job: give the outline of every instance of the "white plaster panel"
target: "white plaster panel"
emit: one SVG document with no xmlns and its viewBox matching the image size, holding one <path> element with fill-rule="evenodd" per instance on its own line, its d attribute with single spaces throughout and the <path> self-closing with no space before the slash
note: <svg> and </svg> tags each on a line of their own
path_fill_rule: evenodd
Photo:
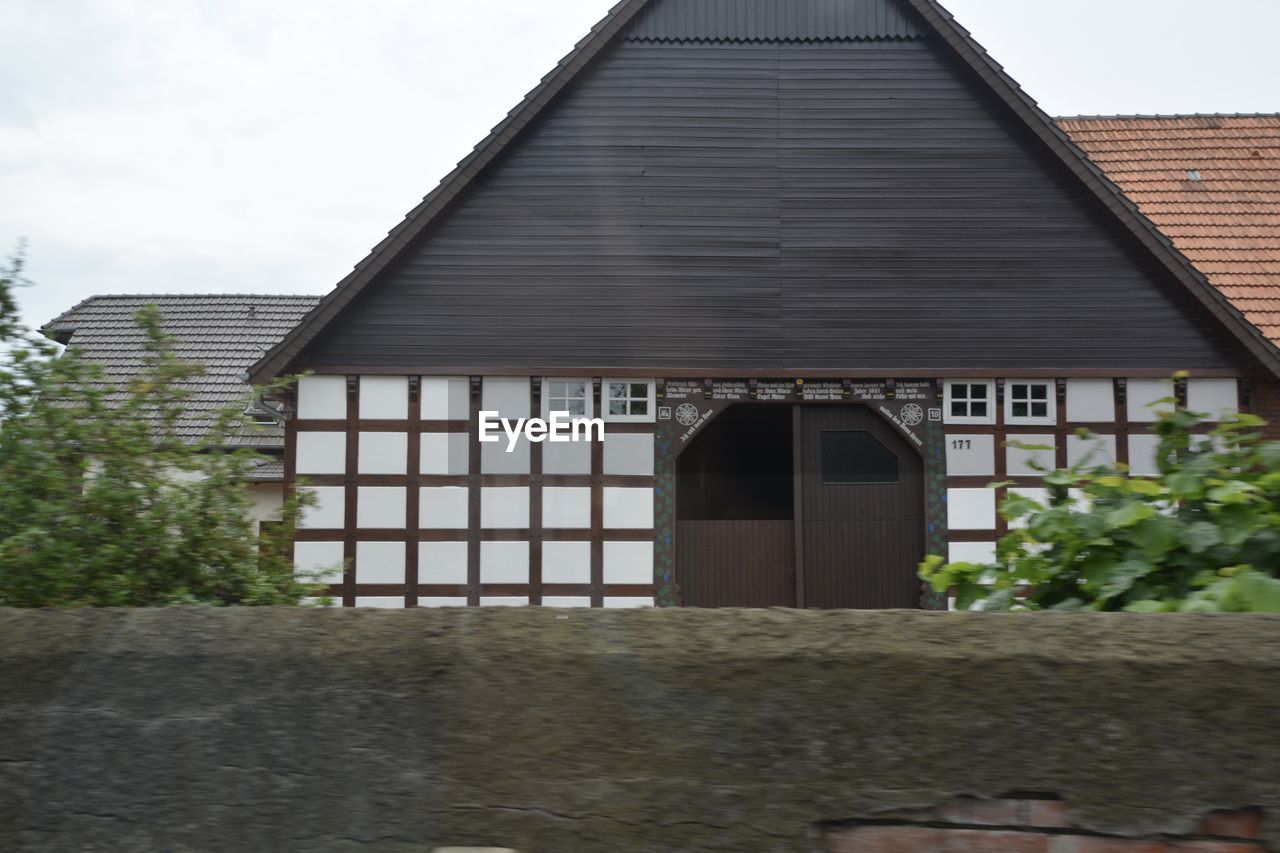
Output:
<svg viewBox="0 0 1280 853">
<path fill-rule="evenodd" d="M 654 582 L 653 557 L 653 542 L 607 542 L 603 542 L 603 579 L 605 584 L 647 584 Z"/>
<path fill-rule="evenodd" d="M 404 376 L 362 376 L 359 385 L 359 415 L 361 419 L 396 420 L 408 419 L 408 378 Z"/>
<path fill-rule="evenodd" d="M 605 528 L 628 529 L 649 528 L 653 526 L 653 490 L 648 488 L 605 487 L 603 491 L 603 523 Z"/>
<path fill-rule="evenodd" d="M 338 420 L 347 418 L 347 382 L 345 376 L 313 376 L 303 376 L 298 382 L 298 405 L 297 418 L 304 420 Z"/>
<path fill-rule="evenodd" d="M 487 528 L 513 528 L 520 529 L 529 527 L 529 487 L 486 487 L 481 489 L 481 526 Z"/>
<path fill-rule="evenodd" d="M 590 597 L 559 596 L 543 596 L 542 601 L 542 606 L 550 608 L 588 608 L 592 605 Z"/>
<path fill-rule="evenodd" d="M 1113 422 L 1115 418 L 1115 393 L 1113 379 L 1067 379 L 1067 420 L 1073 422 Z"/>
<path fill-rule="evenodd" d="M 525 607 L 530 605 L 528 597 L 481 597 L 479 603 L 481 607 Z"/>
<path fill-rule="evenodd" d="M 468 601 L 466 597 L 419 597 L 418 601 L 419 607 L 434 608 L 461 607 L 468 607 Z"/>
<path fill-rule="evenodd" d="M 424 529 L 466 529 L 468 525 L 468 491 L 467 487 L 423 487 L 420 492 L 419 513 L 419 526 Z"/>
<path fill-rule="evenodd" d="M 948 551 L 948 561 L 981 564 L 988 564 L 994 562 L 996 554 L 996 544 L 992 542 L 954 542 L 949 544 Z"/>
<path fill-rule="evenodd" d="M 995 439 L 993 435 L 962 435 L 958 434 L 945 436 L 947 473 L 950 476 L 993 476 L 995 472 Z"/>
<path fill-rule="evenodd" d="M 1175 396 L 1172 380 L 1160 379 L 1128 379 L 1127 384 L 1127 403 L 1128 421 L 1136 423 L 1148 423 L 1158 420 L 1158 412 L 1171 410 L 1168 405 L 1152 405 L 1158 400 Z"/>
<path fill-rule="evenodd" d="M 365 596 L 355 598 L 355 607 L 359 608 L 382 609 L 403 609 L 405 605 L 403 596 Z"/>
<path fill-rule="evenodd" d="M 1157 461 L 1157 451 L 1159 443 L 1159 436 L 1147 434 L 1131 434 L 1129 438 L 1129 460 L 1130 472 L 1137 476 L 1157 476 L 1159 472 Z"/>
<path fill-rule="evenodd" d="M 434 377 L 422 376 L 420 382 L 421 419 L 426 420 L 470 420 L 469 392 L 469 382 L 466 378 Z"/>
<path fill-rule="evenodd" d="M 297 475 L 322 474 L 344 474 L 346 461 L 346 432 L 311 432 L 301 431 L 296 433 L 296 471 Z"/>
<path fill-rule="evenodd" d="M 486 584 L 503 583 L 529 583 L 529 558 L 530 546 L 528 542 L 520 541 L 512 542 L 506 541 L 496 542 L 486 541 L 480 543 L 480 572 L 481 582 Z"/>
<path fill-rule="evenodd" d="M 422 474 L 460 476 L 469 474 L 469 436 L 465 433 L 421 433 L 420 438 L 420 468 Z"/>
<path fill-rule="evenodd" d="M 996 517 L 995 506 L 995 490 L 986 488 L 959 488 L 947 490 L 947 502 L 948 528 L 954 530 L 990 530 L 995 528 Z"/>
<path fill-rule="evenodd" d="M 542 442 L 543 470 L 545 474 L 575 475 L 590 474 L 591 458 L 591 442 Z"/>
<path fill-rule="evenodd" d="M 643 608 L 649 608 L 654 607 L 654 601 L 651 595 L 647 597 L 604 597 L 602 607 L 612 609 Z"/>
<path fill-rule="evenodd" d="M 306 487 L 298 491 L 313 495 L 316 500 L 315 504 L 304 509 L 299 520 L 299 527 L 303 529 L 343 529 L 345 521 L 345 489 L 341 487 Z"/>
<path fill-rule="evenodd" d="M 419 543 L 418 580 L 420 584 L 465 584 L 468 580 L 468 543 L 464 541 L 429 541 Z"/>
<path fill-rule="evenodd" d="M 606 433 L 603 448 L 603 473 L 611 475 L 654 475 L 654 438 L 653 434 L 637 433 Z"/>
<path fill-rule="evenodd" d="M 1199 379 L 1193 378 L 1187 380 L 1187 407 L 1190 411 L 1208 413 L 1214 421 L 1225 415 L 1232 415 L 1238 412 L 1238 395 L 1237 380 L 1228 378 L 1210 379 L 1205 378 Z"/>
<path fill-rule="evenodd" d="M 543 526 L 549 528 L 589 528 L 591 524 L 591 488 L 545 487 L 543 491 Z"/>
<path fill-rule="evenodd" d="M 402 475 L 406 473 L 407 463 L 408 437 L 407 433 L 361 432 L 358 438 L 358 468 L 360 474 L 373 474 Z"/>
<path fill-rule="evenodd" d="M 591 544 L 588 542 L 543 540 L 542 577 L 544 583 L 577 583 L 586 584 L 591 582 Z"/>
<path fill-rule="evenodd" d="M 1051 434 L 1019 434 L 1008 436 L 1006 450 L 1006 472 L 1008 476 L 1042 476 L 1041 472 L 1031 467 L 1033 462 L 1050 471 L 1055 469 L 1055 450 L 1030 450 L 1011 446 L 1016 443 L 1027 445 L 1056 447 L 1055 436 Z"/>
<path fill-rule="evenodd" d="M 355 567 L 356 583 L 363 584 L 390 584 L 403 583 L 405 579 L 406 545 L 402 542 L 357 542 Z"/>
<path fill-rule="evenodd" d="M 484 442 L 480 444 L 482 474 L 528 474 L 530 470 L 530 442 L 521 435 L 508 453 L 509 440 L 504 431 L 499 431 L 497 442 Z"/>
<path fill-rule="evenodd" d="M 505 377 L 486 377 L 483 381 L 481 410 L 486 411 L 497 411 L 501 417 L 513 420 L 530 417 L 531 389 L 529 378 Z"/>
<path fill-rule="evenodd" d="M 407 490 L 403 487 L 359 487 L 357 491 L 357 527 L 364 529 L 391 529 L 404 528 L 406 524 L 406 508 Z"/>
<path fill-rule="evenodd" d="M 294 565 L 298 572 L 323 572 L 313 580 L 317 583 L 335 584 L 343 582 L 344 550 L 344 543 L 340 541 L 328 542 L 299 541 L 294 543 Z"/>
<path fill-rule="evenodd" d="M 1116 460 L 1117 442 L 1115 435 L 1097 435 L 1087 439 L 1075 435 L 1067 436 L 1067 461 L 1070 466 L 1086 463 L 1091 467 L 1114 466 Z"/>
<path fill-rule="evenodd" d="M 1016 494 L 1029 499 L 1038 503 L 1043 507 L 1047 507 L 1049 499 L 1049 490 L 1041 488 L 1020 488 L 1010 488 L 1008 492 L 1012 495 Z M 1028 515 L 1017 519 L 1010 520 L 1009 523 L 1010 528 L 1018 528 L 1025 527 L 1030 520 L 1031 516 L 1029 513 Z"/>
</svg>

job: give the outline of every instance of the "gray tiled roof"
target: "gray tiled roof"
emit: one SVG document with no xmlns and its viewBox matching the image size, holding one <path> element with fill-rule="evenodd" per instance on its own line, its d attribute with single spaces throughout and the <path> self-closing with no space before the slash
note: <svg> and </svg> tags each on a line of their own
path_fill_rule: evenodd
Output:
<svg viewBox="0 0 1280 853">
<path fill-rule="evenodd" d="M 208 432 L 215 411 L 248 399 L 249 389 L 240 376 L 280 340 L 320 301 L 318 296 L 266 295 L 123 295 L 90 297 L 50 322 L 43 328 L 58 341 L 81 350 L 86 358 L 101 365 L 110 384 L 121 387 L 140 372 L 144 355 L 144 336 L 133 317 L 146 305 L 156 305 L 163 318 L 163 329 L 177 339 L 177 353 L 182 359 L 203 364 L 206 373 L 191 380 L 187 415 L 178 426 L 180 436 L 195 442 Z M 283 430 L 270 426 L 246 430 L 227 439 L 228 445 L 267 448 L 283 447 Z"/>
</svg>

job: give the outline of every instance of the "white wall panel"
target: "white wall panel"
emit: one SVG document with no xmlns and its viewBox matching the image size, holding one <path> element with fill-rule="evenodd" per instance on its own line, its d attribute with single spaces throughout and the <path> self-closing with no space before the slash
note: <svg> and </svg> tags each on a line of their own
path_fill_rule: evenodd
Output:
<svg viewBox="0 0 1280 853">
<path fill-rule="evenodd" d="M 603 523 L 605 528 L 624 529 L 649 528 L 653 526 L 653 490 L 648 488 L 605 487 L 603 491 Z"/>
<path fill-rule="evenodd" d="M 420 438 L 420 468 L 422 474 L 463 476 L 469 474 L 469 436 L 465 433 L 421 433 Z"/>
<path fill-rule="evenodd" d="M 1237 380 L 1228 378 L 1192 378 L 1187 381 L 1187 408 L 1192 411 L 1206 413 L 1216 420 L 1225 415 L 1237 414 L 1239 408 Z"/>
<path fill-rule="evenodd" d="M 344 543 L 340 541 L 328 542 L 299 541 L 294 543 L 294 566 L 300 572 L 310 572 L 315 571 L 324 572 L 314 581 L 318 583 L 335 584 L 343 582 Z"/>
<path fill-rule="evenodd" d="M 404 542 L 357 542 L 355 568 L 356 584 L 396 584 L 405 582 L 406 546 Z"/>
<path fill-rule="evenodd" d="M 346 432 L 313 432 L 301 431 L 296 433 L 295 443 L 296 449 L 296 471 L 297 475 L 324 474 L 344 474 L 346 461 Z"/>
<path fill-rule="evenodd" d="M 1159 472 L 1157 461 L 1158 436 L 1146 434 L 1131 434 L 1129 438 L 1129 462 L 1131 474 L 1138 476 L 1157 476 Z"/>
<path fill-rule="evenodd" d="M 357 527 L 363 529 L 403 529 L 406 524 L 406 511 L 407 489 L 403 487 L 358 487 L 357 492 Z"/>
<path fill-rule="evenodd" d="M 503 430 L 498 432 L 498 442 L 484 442 L 480 444 L 482 474 L 529 474 L 531 444 L 521 435 L 508 453 L 509 439 Z"/>
<path fill-rule="evenodd" d="M 945 436 L 947 469 L 947 476 L 993 476 L 995 472 L 995 439 L 993 435 L 978 435 L 957 434 Z"/>
<path fill-rule="evenodd" d="M 569 528 L 582 529 L 591 527 L 591 488 L 543 487 L 543 526 L 549 528 Z"/>
<path fill-rule="evenodd" d="M 1168 405 L 1153 406 L 1156 400 L 1174 397 L 1174 389 L 1172 380 L 1156 379 L 1128 379 L 1127 384 L 1127 401 L 1128 421 L 1136 423 L 1148 423 L 1158 420 L 1158 412 L 1171 410 Z"/>
<path fill-rule="evenodd" d="M 1067 420 L 1074 422 L 1113 422 L 1115 418 L 1115 392 L 1113 379 L 1068 379 L 1067 384 Z"/>
<path fill-rule="evenodd" d="M 468 580 L 468 543 L 464 541 L 429 541 L 419 543 L 418 582 L 422 584 L 466 584 Z"/>
<path fill-rule="evenodd" d="M 403 609 L 405 605 L 404 598 L 400 596 L 391 597 L 387 596 L 366 596 L 355 598 L 355 607 L 359 608 L 382 609 Z"/>
<path fill-rule="evenodd" d="M 361 419 L 403 420 L 408 418 L 408 378 L 404 376 L 362 376 L 359 385 L 359 415 Z"/>
<path fill-rule="evenodd" d="M 1025 488 L 1020 487 L 1009 489 L 1009 493 L 1022 496 L 1038 503 L 1043 507 L 1047 507 L 1049 498 L 1049 490 L 1041 488 Z M 1009 524 L 1010 528 L 1016 528 L 1025 527 L 1032 516 L 1028 515 L 1018 519 L 1010 520 Z"/>
<path fill-rule="evenodd" d="M 358 439 L 358 469 L 360 474 L 389 475 L 404 475 L 407 470 L 408 433 L 360 432 Z"/>
<path fill-rule="evenodd" d="M 557 596 L 543 596 L 542 601 L 542 606 L 550 608 L 588 608 L 592 605 L 590 597 Z"/>
<path fill-rule="evenodd" d="M 948 562 L 962 562 L 980 564 L 988 564 L 994 561 L 996 553 L 996 542 L 951 542 L 948 547 Z"/>
<path fill-rule="evenodd" d="M 524 541 L 486 541 L 480 543 L 480 581 L 485 584 L 506 583 L 529 583 L 530 544 Z"/>
<path fill-rule="evenodd" d="M 483 379 L 481 411 L 497 411 L 501 417 L 511 419 L 530 417 L 531 392 L 530 379 L 511 377 L 487 377 Z"/>
<path fill-rule="evenodd" d="M 303 376 L 298 382 L 298 405 L 297 418 L 307 420 L 322 420 L 345 419 L 347 415 L 347 382 L 345 376 L 313 376 Z"/>
<path fill-rule="evenodd" d="M 419 597 L 418 602 L 419 607 L 434 608 L 457 607 L 468 607 L 468 601 L 466 597 Z"/>
<path fill-rule="evenodd" d="M 479 602 L 481 607 L 526 607 L 530 605 L 528 597 L 520 596 L 522 597 L 481 597 Z"/>
<path fill-rule="evenodd" d="M 1096 435 L 1092 438 L 1086 439 L 1073 435 L 1067 437 L 1067 459 L 1069 467 L 1087 462 L 1090 467 L 1113 466 L 1116 460 L 1117 442 L 1115 435 Z"/>
<path fill-rule="evenodd" d="M 481 489 L 481 526 L 487 528 L 518 529 L 529 528 L 529 487 L 486 487 Z"/>
<path fill-rule="evenodd" d="M 654 475 L 654 438 L 653 434 L 633 433 L 610 433 L 606 431 L 603 447 L 603 470 L 606 475 Z"/>
<path fill-rule="evenodd" d="M 303 510 L 299 523 L 300 529 L 343 529 L 345 521 L 345 491 L 343 487 L 305 487 L 298 492 L 312 494 L 316 500 L 315 504 Z"/>
<path fill-rule="evenodd" d="M 420 380 L 421 418 L 425 420 L 469 420 L 470 413 L 469 380 L 465 378 L 423 376 Z"/>
<path fill-rule="evenodd" d="M 1014 444 L 1055 447 L 1055 436 L 1051 434 L 1017 434 L 1007 436 L 1006 459 L 1006 472 L 1008 476 L 1042 476 L 1041 472 L 1032 467 L 1033 462 L 1050 471 L 1055 470 L 1055 450 L 1031 450 L 1010 446 Z"/>
<path fill-rule="evenodd" d="M 419 526 L 424 529 L 467 529 L 469 520 L 468 505 L 468 489 L 462 485 L 457 487 L 423 487 L 420 493 L 419 514 L 420 512 Z"/>
<path fill-rule="evenodd" d="M 543 472 L 547 474 L 590 474 L 591 460 L 591 442 L 542 442 Z"/>
<path fill-rule="evenodd" d="M 613 542 L 605 541 L 603 545 L 603 581 L 607 584 L 648 584 L 654 582 L 653 558 L 653 542 Z"/>
<path fill-rule="evenodd" d="M 591 543 L 583 541 L 559 541 L 543 540 L 542 577 L 544 583 L 591 583 Z"/>
<path fill-rule="evenodd" d="M 603 602 L 604 608 L 615 609 L 640 608 L 649 608 L 654 607 L 654 599 L 650 596 L 648 597 L 604 597 Z"/>
<path fill-rule="evenodd" d="M 996 520 L 995 505 L 995 490 L 986 488 L 947 489 L 947 502 L 948 528 L 954 530 L 987 530 L 994 529 Z"/>
</svg>

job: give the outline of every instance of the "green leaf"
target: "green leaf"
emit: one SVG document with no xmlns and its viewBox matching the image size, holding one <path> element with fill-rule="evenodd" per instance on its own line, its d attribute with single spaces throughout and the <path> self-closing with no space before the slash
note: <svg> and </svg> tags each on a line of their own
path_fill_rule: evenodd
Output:
<svg viewBox="0 0 1280 853">
<path fill-rule="evenodd" d="M 1192 554 L 1201 554 L 1222 543 L 1222 537 L 1218 526 L 1207 521 L 1197 521 L 1185 526 L 1181 529 L 1180 536 L 1182 542 Z"/>
<path fill-rule="evenodd" d="M 1151 505 L 1136 502 L 1123 505 L 1107 513 L 1106 518 L 1107 525 L 1112 528 L 1124 528 L 1131 527 L 1142 521 L 1150 518 L 1156 515 L 1156 511 Z"/>
</svg>

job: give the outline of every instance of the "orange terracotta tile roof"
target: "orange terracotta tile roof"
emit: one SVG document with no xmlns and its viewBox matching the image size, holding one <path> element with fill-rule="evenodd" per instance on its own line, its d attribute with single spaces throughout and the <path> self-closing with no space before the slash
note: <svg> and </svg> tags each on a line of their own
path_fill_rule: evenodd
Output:
<svg viewBox="0 0 1280 853">
<path fill-rule="evenodd" d="M 1060 118 L 1056 122 L 1225 296 L 1272 341 L 1280 345 L 1280 115 L 1190 115 L 1182 116 L 1109 116 Z"/>
</svg>

